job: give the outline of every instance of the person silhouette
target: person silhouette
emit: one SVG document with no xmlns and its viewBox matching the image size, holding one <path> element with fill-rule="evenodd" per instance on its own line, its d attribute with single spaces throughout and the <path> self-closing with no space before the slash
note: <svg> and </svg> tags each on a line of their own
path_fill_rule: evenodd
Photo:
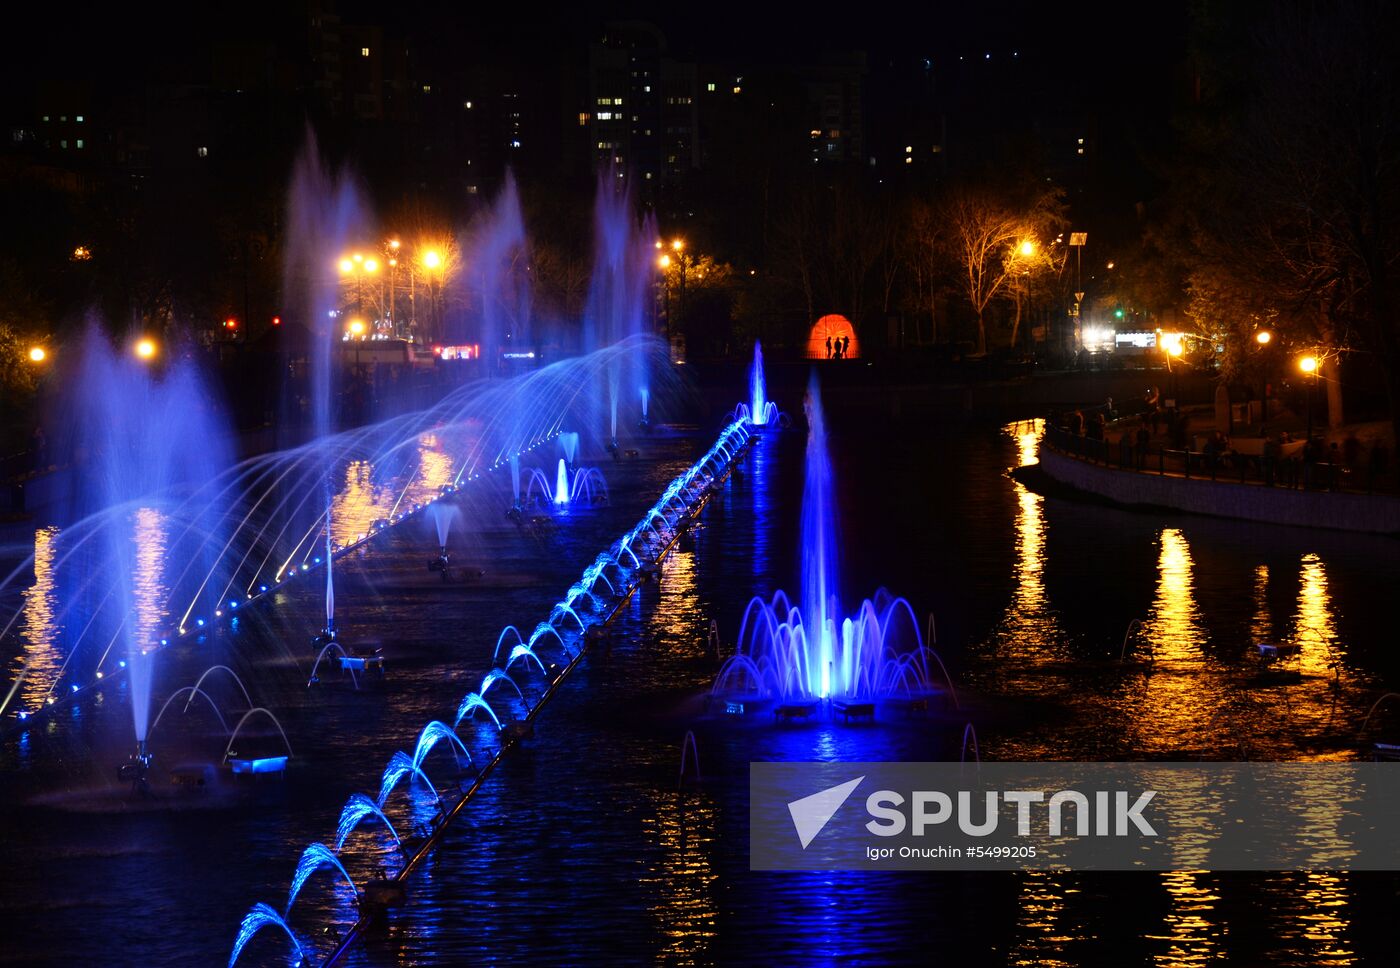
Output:
<svg viewBox="0 0 1400 968">
<path fill-rule="evenodd" d="M 827 335 L 826 342 L 827 359 L 832 359 L 833 353 L 832 338 Z"/>
<path fill-rule="evenodd" d="M 842 349 L 841 354 L 842 358 L 849 358 L 849 353 L 850 337 L 845 335 L 842 339 Z"/>
</svg>

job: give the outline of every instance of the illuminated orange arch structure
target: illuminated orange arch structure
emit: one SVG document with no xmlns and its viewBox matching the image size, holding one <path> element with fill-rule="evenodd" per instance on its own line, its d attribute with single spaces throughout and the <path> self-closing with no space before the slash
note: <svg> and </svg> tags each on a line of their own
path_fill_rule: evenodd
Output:
<svg viewBox="0 0 1400 968">
<path fill-rule="evenodd" d="M 819 318 L 813 325 L 810 332 L 807 347 L 807 357 L 811 359 L 826 359 L 829 355 L 826 341 L 829 337 L 834 344 L 837 339 L 849 339 L 849 345 L 845 353 L 845 358 L 859 358 L 859 346 L 855 331 L 850 321 L 840 314 L 828 314 Z"/>
</svg>

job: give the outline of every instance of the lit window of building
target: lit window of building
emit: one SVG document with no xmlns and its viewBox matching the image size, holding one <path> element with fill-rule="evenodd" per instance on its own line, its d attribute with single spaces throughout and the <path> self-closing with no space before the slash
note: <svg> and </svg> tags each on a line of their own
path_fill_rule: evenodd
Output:
<svg viewBox="0 0 1400 968">
<path fill-rule="evenodd" d="M 208 153 L 208 148 L 205 146 L 199 146 L 196 151 L 198 157 L 202 158 L 207 157 Z"/>
<path fill-rule="evenodd" d="M 84 149 L 84 139 L 77 139 L 75 143 L 77 149 Z"/>
<path fill-rule="evenodd" d="M 716 84 L 713 82 L 708 82 L 706 88 L 708 92 L 716 92 Z"/>
<path fill-rule="evenodd" d="M 77 123 L 84 123 L 84 116 L 79 115 L 74 118 Z"/>
<path fill-rule="evenodd" d="M 361 47 L 361 54 L 362 58 L 368 58 L 370 55 L 370 47 Z"/>
</svg>

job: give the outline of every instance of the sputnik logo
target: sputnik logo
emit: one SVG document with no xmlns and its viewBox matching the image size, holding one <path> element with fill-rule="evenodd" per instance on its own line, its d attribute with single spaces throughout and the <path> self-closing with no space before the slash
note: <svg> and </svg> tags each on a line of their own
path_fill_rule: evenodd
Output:
<svg viewBox="0 0 1400 968">
<path fill-rule="evenodd" d="M 803 850 L 815 839 L 865 777 L 864 775 L 843 783 L 823 790 L 803 798 L 789 802 L 787 806 Z"/>
</svg>

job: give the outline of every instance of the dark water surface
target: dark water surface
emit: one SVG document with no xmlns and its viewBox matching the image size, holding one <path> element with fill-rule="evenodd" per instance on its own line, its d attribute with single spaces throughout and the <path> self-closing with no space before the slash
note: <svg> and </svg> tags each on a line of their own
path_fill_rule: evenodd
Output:
<svg viewBox="0 0 1400 968">
<path fill-rule="evenodd" d="M 796 588 L 802 435 L 766 436 L 654 582 L 628 603 L 609 654 L 590 657 L 542 715 L 534 740 L 506 760 L 412 882 L 407 907 L 352 954 L 352 964 L 921 963 L 978 964 L 1394 964 L 1391 922 L 1400 876 L 1336 874 L 799 874 L 747 870 L 747 763 L 764 759 L 957 759 L 966 721 L 972 721 L 984 759 L 1351 759 L 1361 755 L 1356 733 L 1371 702 L 1400 679 L 1390 615 L 1400 543 L 1381 539 L 1114 511 L 1033 495 L 1005 473 L 1033 456 L 1034 435 L 1021 428 L 835 432 L 833 461 L 842 511 L 843 599 L 849 609 L 883 585 L 936 617 L 938 649 L 958 680 L 965 715 L 869 725 L 790 724 L 703 717 L 701 697 L 717 669 L 704 648 L 711 619 L 730 643 L 750 596 Z M 158 703 L 214 661 L 229 658 L 286 726 L 299 767 L 285 780 L 148 804 L 127 797 L 112 772 L 129 747 L 130 723 L 121 689 L 0 750 L 0 809 L 5 877 L 0 894 L 0 964 L 224 964 L 242 913 L 260 898 L 280 909 L 301 847 L 333 836 L 335 817 L 349 792 L 375 790 L 382 765 L 431 718 L 450 720 L 458 698 L 478 683 L 505 622 L 532 627 L 592 559 L 709 440 L 699 435 L 658 440 L 639 463 L 606 467 L 613 503 L 560 517 L 551 532 L 521 533 L 511 526 L 459 537 L 458 561 L 479 561 L 488 574 L 474 584 L 443 585 L 423 568 L 432 539 L 404 530 L 342 569 L 337 599 L 348 641 L 380 640 L 391 660 L 387 681 L 358 691 L 328 682 L 308 693 L 306 648 L 319 608 L 309 587 L 230 635 L 172 654 L 154 690 Z M 290 917 L 298 934 L 323 955 L 355 917 L 348 887 L 324 871 L 310 879 Z M 218 757 L 223 750 L 212 715 L 197 708 L 160 726 L 154 742 L 162 762 Z M 1296 685 L 1261 690 L 1249 681 L 1251 641 L 1301 640 L 1305 678 Z M 395 856 L 384 830 L 367 823 L 346 843 L 346 866 L 358 881 Z M 432 795 L 421 782 L 393 794 L 388 812 L 403 834 L 432 816 Z M 678 793 L 681 742 L 688 728 L 696 731 L 703 783 Z M 1153 671 L 1109 663 L 1134 619 L 1143 624 L 1133 648 L 1156 655 Z M 286 940 L 265 930 L 239 964 L 288 964 Z M 445 749 L 428 758 L 429 772 L 446 786 L 454 767 Z M 216 698 L 233 703 L 228 683 L 215 684 Z"/>
</svg>

